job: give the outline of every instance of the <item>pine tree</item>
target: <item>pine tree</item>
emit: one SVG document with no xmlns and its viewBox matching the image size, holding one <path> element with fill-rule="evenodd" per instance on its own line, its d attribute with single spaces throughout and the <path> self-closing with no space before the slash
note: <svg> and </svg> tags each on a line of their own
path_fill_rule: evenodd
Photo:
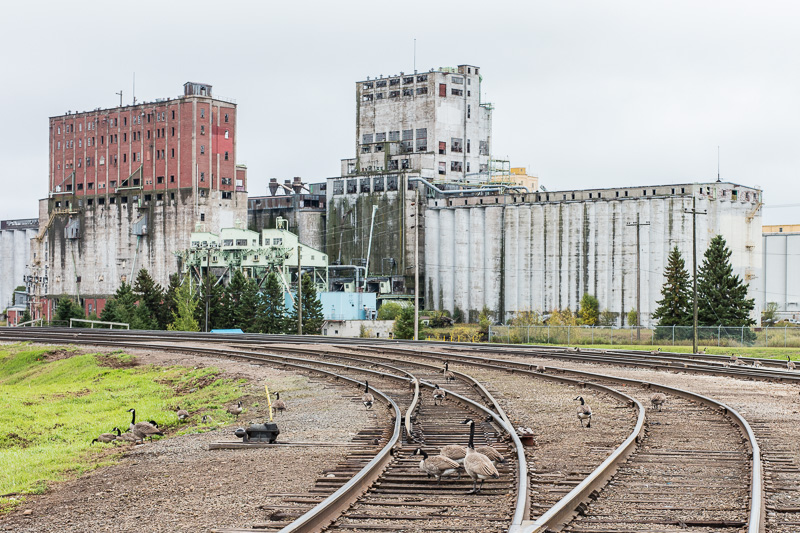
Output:
<svg viewBox="0 0 800 533">
<path fill-rule="evenodd" d="M 320 334 L 324 317 L 321 303 L 316 293 L 316 289 L 310 276 L 304 275 L 302 278 L 302 306 L 303 334 Z M 296 299 L 293 308 L 287 320 L 286 327 L 286 333 L 296 333 L 298 316 L 297 309 L 297 301 Z"/>
<path fill-rule="evenodd" d="M 652 319 L 656 320 L 659 326 L 691 326 L 693 321 L 693 309 L 691 298 L 690 276 L 685 267 L 685 262 L 676 245 L 670 252 L 664 275 L 666 279 L 661 289 L 662 299 L 656 302 L 658 306 L 652 315 Z"/>
<path fill-rule="evenodd" d="M 705 251 L 703 263 L 698 273 L 697 285 L 698 297 L 698 324 L 705 326 L 730 326 L 734 327 L 755 325 L 755 321 L 748 315 L 754 308 L 754 299 L 747 299 L 748 285 L 741 280 L 738 275 L 734 275 L 730 261 L 731 251 L 727 248 L 726 243 L 721 235 L 717 235 L 711 241 L 709 246 Z"/>
<path fill-rule="evenodd" d="M 71 298 L 65 296 L 58 299 L 54 321 L 64 322 L 64 325 L 69 325 L 70 318 L 85 319 L 85 315 L 80 305 L 74 302 Z M 82 327 L 81 323 L 78 324 Z"/>
<path fill-rule="evenodd" d="M 177 312 L 176 292 L 181 285 L 183 279 L 189 275 L 182 276 L 178 273 L 175 273 L 171 275 L 170 274 L 169 283 L 164 293 L 164 307 L 165 313 L 171 320 L 173 313 Z"/>
<path fill-rule="evenodd" d="M 125 323 L 129 324 L 130 329 L 156 329 L 157 325 L 154 317 L 150 316 L 145 307 L 141 309 L 137 305 L 137 297 L 134 293 L 130 284 L 123 282 L 117 290 L 113 299 L 109 300 L 106 304 L 101 315 L 102 320 L 107 321 Z"/>
<path fill-rule="evenodd" d="M 242 331 L 246 331 L 249 324 L 248 312 L 252 315 L 253 309 L 248 310 L 244 309 L 244 299 L 247 286 L 247 280 L 241 271 L 236 270 L 233 274 L 230 282 L 226 289 L 228 297 L 227 301 L 228 307 L 226 314 L 230 323 L 229 327 L 242 329 Z"/>
<path fill-rule="evenodd" d="M 599 317 L 599 301 L 595 296 L 585 293 L 581 300 L 578 315 L 583 325 L 593 326 L 598 325 Z"/>
<path fill-rule="evenodd" d="M 206 300 L 205 295 L 209 292 L 209 313 L 208 322 L 209 330 L 214 329 L 225 329 L 231 327 L 232 318 L 230 315 L 230 304 L 227 290 L 223 287 L 221 283 L 217 284 L 217 278 L 212 274 L 207 277 L 203 275 L 201 287 L 197 293 L 198 303 L 194 312 L 195 318 L 203 331 L 205 324 L 206 312 Z"/>
<path fill-rule="evenodd" d="M 395 339 L 413 339 L 414 335 L 414 306 L 406 306 L 401 308 L 400 312 L 395 319 L 395 322 L 393 328 L 393 334 Z M 421 324 L 418 326 L 421 338 L 422 329 Z M 488 325 L 489 320 L 487 316 L 486 321 Z"/>
<path fill-rule="evenodd" d="M 133 286 L 133 290 L 138 299 L 138 305 L 140 309 L 140 315 L 148 317 L 146 322 L 153 325 L 158 329 L 165 329 L 168 321 L 168 317 L 164 303 L 164 291 L 162 287 L 153 280 L 146 269 L 140 269 Z"/>
<path fill-rule="evenodd" d="M 195 332 L 200 330 L 199 324 L 195 318 L 195 311 L 198 306 L 198 301 L 195 294 L 191 291 L 188 275 L 183 278 L 183 283 L 177 287 L 174 293 L 174 298 L 176 309 L 172 314 L 172 321 L 166 328 L 173 331 L 191 331 Z"/>
<path fill-rule="evenodd" d="M 285 294 L 283 287 L 275 273 L 271 272 L 268 276 L 263 290 L 260 295 L 260 299 L 258 311 L 256 315 L 256 322 L 255 327 L 258 332 L 269 334 L 280 334 L 286 330 L 286 319 Z"/>
</svg>

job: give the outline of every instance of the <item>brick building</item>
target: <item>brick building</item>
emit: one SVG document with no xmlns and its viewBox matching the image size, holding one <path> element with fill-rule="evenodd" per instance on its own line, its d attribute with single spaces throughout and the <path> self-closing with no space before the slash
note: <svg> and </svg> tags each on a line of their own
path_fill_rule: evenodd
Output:
<svg viewBox="0 0 800 533">
<path fill-rule="evenodd" d="M 48 196 L 40 205 L 41 250 L 36 256 L 49 265 L 48 300 L 67 295 L 79 298 L 87 312 L 100 312 L 108 296 L 114 293 L 122 281 L 132 281 L 140 268 L 147 268 L 157 282 L 166 285 L 170 274 L 179 271 L 177 251 L 188 247 L 191 232 L 199 228 L 215 232 L 247 218 L 246 167 L 236 165 L 236 103 L 212 97 L 211 85 L 187 82 L 182 96 L 87 112 L 73 112 L 50 118 Z M 53 310 L 51 301 L 46 312 Z"/>
</svg>

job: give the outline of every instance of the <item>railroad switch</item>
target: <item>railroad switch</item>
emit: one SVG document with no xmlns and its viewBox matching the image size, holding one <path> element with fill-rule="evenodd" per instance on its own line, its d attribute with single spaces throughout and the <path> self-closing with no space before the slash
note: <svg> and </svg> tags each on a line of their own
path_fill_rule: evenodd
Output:
<svg viewBox="0 0 800 533">
<path fill-rule="evenodd" d="M 260 424 L 251 424 L 247 429 L 243 428 L 237 428 L 234 433 L 237 437 L 242 438 L 243 443 L 275 443 L 280 431 L 276 423 L 272 422 L 267 422 Z"/>
</svg>

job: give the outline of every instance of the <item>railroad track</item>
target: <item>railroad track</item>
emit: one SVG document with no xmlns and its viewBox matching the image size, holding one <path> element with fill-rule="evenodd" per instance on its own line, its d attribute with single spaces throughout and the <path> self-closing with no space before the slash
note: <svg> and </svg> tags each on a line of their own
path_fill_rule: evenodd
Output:
<svg viewBox="0 0 800 533">
<path fill-rule="evenodd" d="M 737 531 L 744 525 L 750 533 L 759 532 L 763 520 L 760 451 L 751 430 L 745 421 L 733 410 L 712 400 L 684 391 L 679 391 L 665 387 L 644 384 L 635 380 L 595 375 L 586 372 L 548 369 L 546 379 L 569 381 L 583 386 L 595 388 L 624 387 L 635 386 L 639 392 L 638 397 L 645 393 L 639 388 L 646 385 L 677 397 L 668 403 L 676 406 L 675 412 L 665 415 L 663 424 L 654 424 L 644 436 L 641 431 L 644 412 L 641 408 L 641 402 L 622 393 L 616 393 L 627 398 L 640 409 L 637 428 L 621 446 L 614 451 L 603 464 L 590 474 L 562 499 L 533 522 L 523 523 L 515 518 L 499 527 L 506 527 L 511 531 L 540 532 L 552 527 L 562 527 L 579 510 L 585 515 L 568 526 L 574 531 L 647 531 L 641 527 L 670 531 L 671 525 L 678 528 L 725 526 L 728 522 Z M 628 506 L 632 503 L 628 497 L 624 505 L 613 499 L 615 486 L 631 480 L 635 482 L 642 468 L 653 467 L 652 475 L 657 476 L 659 467 L 664 470 L 663 461 L 653 461 L 652 457 L 691 457 L 690 451 L 677 447 L 674 443 L 689 438 L 698 439 L 696 433 L 670 432 L 676 436 L 671 445 L 667 432 L 654 431 L 654 427 L 661 425 L 666 428 L 671 419 L 671 425 L 684 421 L 689 414 L 713 427 L 715 434 L 706 436 L 716 440 L 730 442 L 731 435 L 737 436 L 732 425 L 721 420 L 720 410 L 727 414 L 736 426 L 741 427 L 738 443 L 739 448 L 731 450 L 729 456 L 718 454 L 705 461 L 696 461 L 692 466 L 676 460 L 677 468 L 696 468 L 697 474 L 707 474 L 709 468 L 729 468 L 733 478 L 747 472 L 752 479 L 749 487 L 742 488 L 739 497 L 732 497 L 731 501 L 719 506 L 721 513 L 710 518 L 707 514 L 695 520 L 676 520 L 671 524 L 664 514 L 652 513 L 648 519 L 654 523 L 647 527 L 640 521 L 635 529 L 624 529 L 626 521 L 611 514 L 623 511 L 638 513 L 650 506 L 668 507 L 664 493 L 648 500 L 641 498 L 644 507 L 636 509 Z M 441 362 L 458 360 L 462 364 L 494 369 L 508 372 L 533 374 L 531 365 L 520 362 L 500 360 L 486 355 L 470 355 L 466 353 L 438 353 L 430 351 L 421 355 L 418 346 L 406 348 L 391 344 L 380 346 L 380 351 L 393 357 L 395 367 L 401 357 L 414 357 Z M 59 334 L 48 331 L 44 336 L 54 342 L 77 342 L 107 344 L 113 339 L 122 338 L 118 342 L 130 341 L 138 337 L 134 334 L 92 334 Z M 342 348 L 355 349 L 359 352 L 358 357 L 363 358 L 365 352 L 378 350 L 373 343 L 338 343 Z M 396 502 L 388 507 L 395 510 L 398 517 L 405 516 L 410 524 L 417 524 L 432 516 L 401 512 Z M 384 515 L 389 511 L 384 507 L 365 503 L 363 515 L 377 520 L 374 515 Z M 631 454 L 638 438 L 647 442 L 651 449 L 655 447 L 657 454 Z M 213 338 L 206 336 L 183 336 L 169 335 L 169 339 L 178 342 L 184 341 L 207 342 Z M 598 497 L 598 491 L 617 468 L 621 468 L 609 489 Z M 253 336 L 232 340 L 228 338 L 214 340 L 237 344 L 263 340 Z M 358 529 L 357 524 L 347 522 L 348 518 L 342 518 L 338 525 L 352 529 Z M 400 467 L 405 449 L 401 447 L 400 453 L 394 462 Z M 706 506 L 708 502 L 701 498 L 694 501 L 696 507 Z M 376 522 L 371 524 L 373 529 L 386 529 L 387 525 Z M 673 515 L 689 516 L 682 511 L 674 511 L 680 506 L 673 506 Z M 12 338 L 18 335 L 7 335 L 6 331 L 0 331 L 0 337 Z M 616 491 L 622 496 L 631 493 L 630 489 Z M 424 427 L 420 421 L 421 429 L 417 429 L 418 435 L 425 435 Z M 653 422 L 658 422 L 653 413 L 647 413 Z M 444 507 L 436 512 L 441 514 L 448 512 Z M 663 365 L 663 361 L 655 361 L 654 366 Z M 509 430 L 507 422 L 503 421 L 504 429 Z M 280 337 L 281 342 L 286 342 L 286 337 Z M 746 457 L 752 453 L 752 462 Z M 450 521 L 443 519 L 442 526 Z M 425 507 L 415 504 L 414 508 Z M 724 510 L 731 512 L 724 516 Z M 418 417 L 422 408 L 417 410 Z M 594 504 L 587 503 L 596 499 Z M 627 463 L 622 464 L 627 456 Z M 745 441 L 742 445 L 742 435 Z"/>
</svg>

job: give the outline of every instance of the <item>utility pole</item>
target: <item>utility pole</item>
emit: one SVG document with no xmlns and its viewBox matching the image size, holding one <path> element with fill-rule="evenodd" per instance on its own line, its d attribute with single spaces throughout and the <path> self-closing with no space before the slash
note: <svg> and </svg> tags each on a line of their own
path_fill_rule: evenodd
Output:
<svg viewBox="0 0 800 533">
<path fill-rule="evenodd" d="M 419 340 L 419 268 L 419 214 L 419 189 L 415 188 L 415 211 L 414 215 L 415 221 L 415 281 L 414 304 L 414 341 Z"/>
<path fill-rule="evenodd" d="M 210 264 L 211 248 L 209 247 L 207 251 L 206 277 L 205 300 L 205 326 L 204 331 L 207 332 L 209 331 L 209 320 L 210 298 L 211 287 L 210 284 Z"/>
<path fill-rule="evenodd" d="M 297 327 L 298 331 L 298 335 L 303 335 L 302 326 L 302 281 L 301 258 L 301 246 L 298 245 L 297 249 L 298 267 L 298 281 L 297 290 L 298 296 L 297 300 L 298 310 L 298 322 Z"/>
<path fill-rule="evenodd" d="M 121 91 L 117 93 L 114 93 L 120 96 L 120 107 L 124 106 L 123 105 L 123 99 L 122 101 L 123 95 L 123 90 L 119 90 Z"/>
<path fill-rule="evenodd" d="M 641 318 L 640 299 L 640 284 L 641 280 L 640 271 L 640 235 L 639 226 L 650 226 L 649 222 L 640 223 L 640 216 L 637 211 L 636 222 L 634 223 L 626 223 L 627 226 L 636 226 L 636 266 L 637 272 L 636 295 L 636 308 L 637 318 L 636 322 L 637 336 L 637 340 L 641 340 L 640 331 Z"/>
<path fill-rule="evenodd" d="M 693 353 L 698 353 L 698 309 L 697 286 L 697 258 L 696 235 L 696 215 L 706 215 L 708 210 L 698 211 L 696 208 L 696 198 L 693 192 L 692 205 L 692 210 L 685 209 L 683 213 L 692 214 L 693 244 Z"/>
</svg>

